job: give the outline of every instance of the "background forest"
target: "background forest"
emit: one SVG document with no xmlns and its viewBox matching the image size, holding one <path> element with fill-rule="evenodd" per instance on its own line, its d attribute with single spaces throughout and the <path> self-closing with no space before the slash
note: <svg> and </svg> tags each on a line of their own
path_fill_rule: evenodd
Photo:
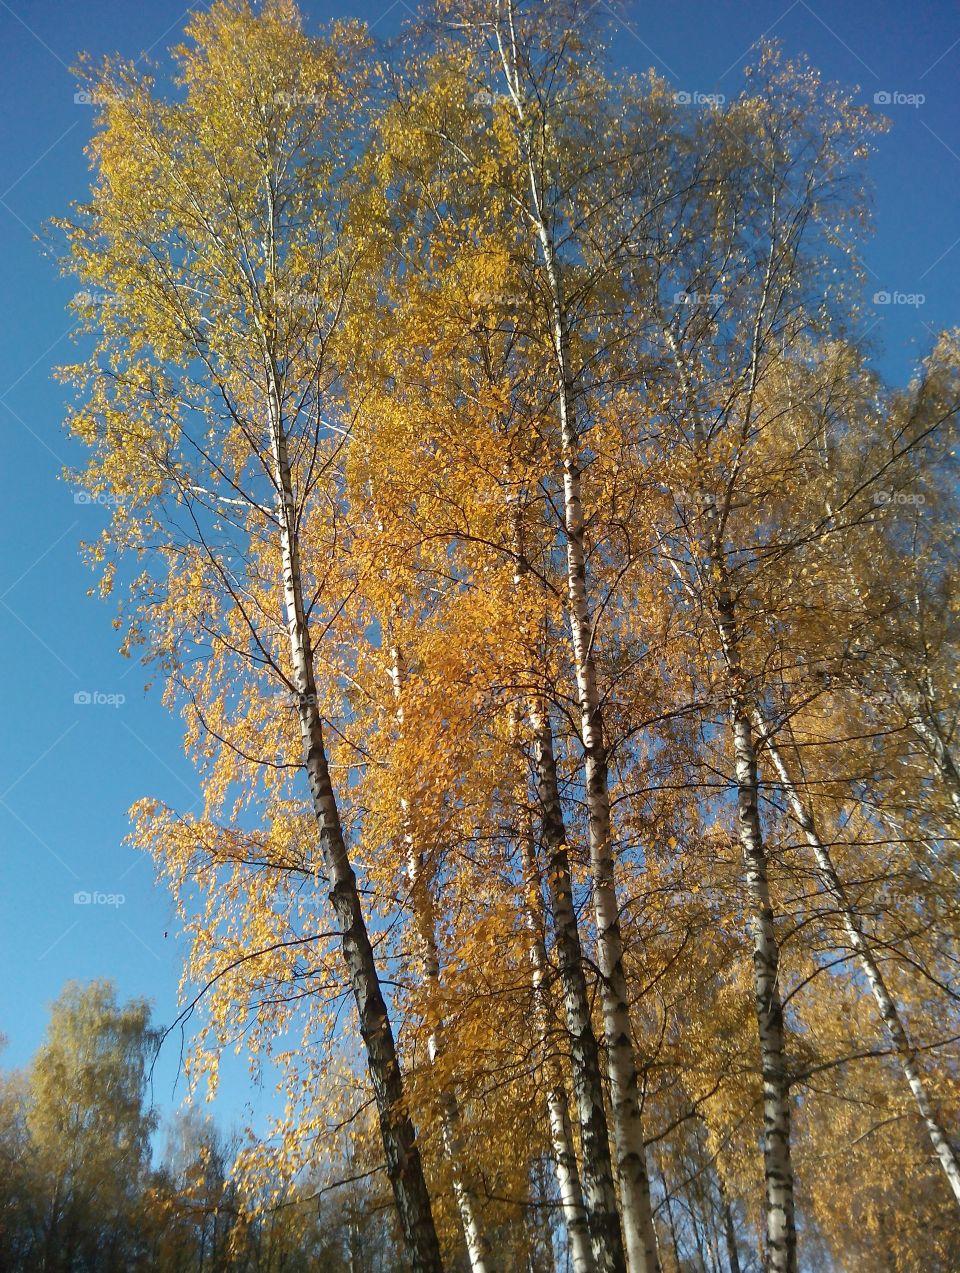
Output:
<svg viewBox="0 0 960 1273">
<path fill-rule="evenodd" d="M 203 785 L 199 810 L 145 797 L 132 812 L 131 841 L 153 858 L 189 937 L 180 1025 L 195 1031 L 183 1064 L 197 1098 L 216 1089 L 222 1054 L 236 1047 L 282 1091 L 269 1133 L 225 1138 L 194 1113 L 173 1127 L 168 1151 L 151 1155 L 150 1066 L 159 1038 L 142 1003 L 118 1004 L 109 986 L 69 987 L 54 1009 L 46 1045 L 3 1093 L 4 1255 L 12 1269 L 383 1269 L 616 1273 L 825 1269 L 947 1272 L 960 1266 L 960 1085 L 957 485 L 960 331 L 935 333 L 906 385 L 885 383 L 863 338 L 867 159 L 884 119 L 770 42 L 755 50 L 738 95 L 694 95 L 611 68 L 602 8 L 577 0 L 439 0 L 388 50 L 351 22 L 308 37 L 293 3 L 228 1 L 190 18 L 172 90 L 120 59 L 82 71 L 96 113 L 90 194 L 56 225 L 90 355 L 59 372 L 75 396 L 68 427 L 90 456 L 75 482 L 109 511 L 109 527 L 86 547 L 102 593 L 119 599 L 124 650 L 161 683 Z"/>
<path fill-rule="evenodd" d="M 85 985 L 69 984 L 53 1007 L 46 1039 L 26 1073 L 6 1076 L 0 1088 L 0 1267 L 7 1271 L 79 1270 L 235 1273 L 299 1273 L 320 1268 L 335 1273 L 382 1273 L 403 1265 L 384 1214 L 361 1180 L 338 1186 L 335 1197 L 325 1195 L 322 1183 L 259 1199 L 242 1199 L 229 1173 L 242 1138 L 224 1134 L 196 1108 L 187 1109 L 159 1128 L 151 1106 L 150 1066 L 159 1039 L 144 1002 L 119 1003 L 109 982 Z"/>
</svg>

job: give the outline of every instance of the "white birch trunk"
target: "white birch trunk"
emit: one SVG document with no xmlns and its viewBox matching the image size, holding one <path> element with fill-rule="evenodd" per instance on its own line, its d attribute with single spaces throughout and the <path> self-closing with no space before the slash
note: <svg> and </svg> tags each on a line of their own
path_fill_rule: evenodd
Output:
<svg viewBox="0 0 960 1273">
<path fill-rule="evenodd" d="M 744 860 L 744 875 L 749 904 L 748 926 L 751 937 L 755 1003 L 761 1064 L 765 1193 L 766 1269 L 770 1273 L 797 1273 L 797 1247 L 791 1143 L 790 1079 L 786 1058 L 782 1002 L 779 989 L 779 952 L 769 890 L 767 858 L 759 814 L 757 754 L 745 696 L 735 609 L 729 581 L 720 513 L 713 493 L 705 485 L 701 492 L 705 531 L 701 538 L 702 564 L 715 582 L 712 591 L 726 675 L 738 802 L 738 835 Z M 683 358 L 670 329 L 663 331 L 675 360 L 683 393 L 691 413 L 695 442 L 703 457 L 706 452 L 704 431 Z M 755 382 L 761 306 L 758 311 L 751 378 Z M 771 266 L 769 260 L 765 295 Z"/>
<path fill-rule="evenodd" d="M 563 811 L 559 791 L 548 706 L 534 694 L 528 700 L 533 746 L 536 796 L 540 814 L 542 840 L 547 853 L 547 893 L 554 932 L 571 1054 L 572 1079 L 580 1129 L 583 1164 L 582 1182 L 576 1181 L 587 1222 L 588 1246 L 578 1254 L 571 1239 L 571 1256 L 598 1273 L 627 1273 L 611 1157 L 598 1043 L 594 1033 L 569 867 Z M 564 1090 L 562 1109 L 549 1109 L 557 1149 L 558 1181 L 564 1197 L 564 1183 L 559 1178 L 564 1138 L 570 1142 L 572 1167 L 576 1167 L 569 1127 L 569 1117 Z M 524 847 L 528 894 L 538 911 L 542 904 L 539 868 L 531 824 Z M 513 516 L 515 562 L 514 587 L 518 589 L 528 569 L 524 547 L 521 509 L 516 507 Z M 538 923 L 533 938 L 534 969 L 548 967 Z M 580 1227 L 577 1223 L 577 1244 L 581 1242 Z M 516 737 L 522 731 L 516 721 Z"/>
<path fill-rule="evenodd" d="M 742 696 L 738 641 L 733 606 L 722 560 L 714 560 L 720 574 L 717 603 L 718 619 L 730 690 L 730 719 L 738 797 L 738 832 L 744 860 L 745 882 L 750 904 L 749 924 L 754 974 L 754 991 L 761 1061 L 765 1190 L 766 1256 L 768 1273 L 796 1273 L 797 1263 L 794 1188 L 791 1148 L 790 1080 L 786 1059 L 782 1002 L 779 987 L 779 952 L 770 897 L 766 849 L 759 816 L 757 756 L 750 717 Z"/>
<path fill-rule="evenodd" d="M 529 933 L 537 1032 L 541 1042 L 542 1061 L 546 1087 L 546 1100 L 555 1168 L 565 1226 L 569 1237 L 572 1273 L 597 1273 L 597 1265 L 591 1244 L 589 1225 L 574 1147 L 565 1087 L 559 1059 L 551 1049 L 549 1039 L 550 1007 L 548 989 L 549 966 L 542 931 L 542 891 L 532 827 L 529 817 L 521 835 L 521 848 L 527 897 L 525 921 Z"/>
<path fill-rule="evenodd" d="M 606 747 L 603 732 L 603 719 L 592 648 L 593 628 L 588 596 L 578 437 L 572 413 L 572 394 L 568 377 L 567 340 L 559 299 L 559 287 L 549 237 L 544 229 L 542 239 L 547 275 L 555 295 L 554 338 L 557 346 L 569 619 L 580 712 L 593 893 L 609 1081 L 628 1266 L 632 1273 L 652 1273 L 660 1267 L 650 1196 L 637 1073 L 623 960 L 623 947 L 615 882 Z"/>
<path fill-rule="evenodd" d="M 460 1106 L 455 1093 L 446 1086 L 439 1093 L 444 1149 L 451 1168 L 452 1182 L 472 1273 L 494 1273 L 495 1266 L 480 1222 L 477 1200 L 466 1182 L 463 1167 Z M 436 1000 L 439 996 L 441 969 L 436 933 L 435 913 L 429 877 L 423 870 L 422 860 L 411 829 L 410 806 L 405 796 L 399 800 L 404 829 L 403 836 L 407 876 L 416 932 L 425 974 L 432 997 Z M 404 724 L 402 685 L 403 673 L 399 650 L 392 646 L 390 674 L 395 702 L 395 717 L 402 732 Z M 442 1050 L 442 1021 L 434 1020 L 429 1027 L 427 1043 L 431 1064 L 435 1063 Z"/>
<path fill-rule="evenodd" d="M 601 1073 L 599 1049 L 590 1014 L 590 1003 L 584 970 L 584 961 L 574 906 L 563 813 L 559 794 L 551 726 L 544 706 L 537 705 L 531 708 L 537 792 L 547 857 L 546 872 L 549 901 L 555 929 L 560 982 L 563 992 L 571 1050 L 573 1083 L 581 1132 L 584 1167 L 584 1189 L 598 1271 L 624 1270 L 626 1266 L 617 1207 Z"/>
<path fill-rule="evenodd" d="M 657 1273 L 660 1267 L 647 1172 L 637 1072 L 629 1010 L 611 840 L 611 822 L 606 749 L 603 733 L 603 719 L 592 647 L 593 630 L 588 593 L 578 440 L 569 375 L 568 338 L 564 319 L 560 283 L 550 235 L 541 217 L 536 219 L 551 298 L 561 432 L 568 605 L 572 647 L 580 712 L 580 732 L 583 749 L 593 899 L 597 932 L 597 949 L 619 1183 L 627 1261 L 631 1273 Z"/>
<path fill-rule="evenodd" d="M 548 291 L 560 417 L 569 617 L 579 701 L 588 813 L 593 898 L 597 932 L 597 960 L 601 973 L 601 993 L 624 1240 L 629 1273 L 659 1273 L 660 1267 L 647 1170 L 638 1080 L 629 1012 L 611 844 L 611 819 L 602 713 L 592 649 L 592 628 L 587 585 L 578 437 L 570 372 L 568 335 L 559 268 L 552 235 L 547 222 L 524 93 L 519 80 L 513 0 L 497 1 L 495 34 L 508 92 L 517 117 L 530 194 L 529 214 L 541 250 Z"/>
<path fill-rule="evenodd" d="M 330 890 L 330 899 L 341 933 L 341 948 L 353 993 L 377 1107 L 386 1165 L 414 1273 L 442 1273 L 442 1261 L 413 1124 L 406 1109 L 403 1083 L 393 1034 L 347 848 L 329 772 L 318 705 L 311 636 L 306 618 L 295 505 L 285 430 L 274 375 L 269 403 L 271 443 L 276 487 L 283 578 L 282 590 L 306 771 Z"/>
<path fill-rule="evenodd" d="M 756 713 L 757 730 L 765 737 L 765 747 L 787 798 L 793 815 L 815 857 L 821 882 L 830 895 L 842 919 L 847 938 L 859 962 L 873 994 L 882 1021 L 896 1050 L 898 1058 L 935 1152 L 956 1200 L 960 1206 L 960 1161 L 929 1097 L 898 1008 L 887 988 L 881 970 L 861 925 L 848 899 L 827 847 L 821 839 L 811 810 L 802 800 L 779 749 L 766 728 L 762 717 Z"/>
</svg>

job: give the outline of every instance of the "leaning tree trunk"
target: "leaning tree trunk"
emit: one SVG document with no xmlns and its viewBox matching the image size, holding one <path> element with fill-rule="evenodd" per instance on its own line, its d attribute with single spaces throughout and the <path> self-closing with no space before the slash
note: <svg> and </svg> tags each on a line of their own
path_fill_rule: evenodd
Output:
<svg viewBox="0 0 960 1273">
<path fill-rule="evenodd" d="M 569 369 L 568 339 L 560 283 L 551 237 L 542 219 L 538 218 L 538 229 L 551 300 L 553 333 L 557 362 L 557 386 L 561 426 L 564 526 L 566 543 L 567 599 L 580 717 L 580 733 L 583 750 L 592 883 L 608 1071 L 627 1260 L 632 1273 L 657 1273 L 660 1267 L 647 1172 L 638 1078 L 629 1011 L 618 900 L 616 896 L 607 759 L 601 702 L 593 652 L 593 626 L 588 594 L 579 448 Z"/>
<path fill-rule="evenodd" d="M 778 747 L 758 711 L 755 715 L 758 730 L 764 738 L 764 745 L 788 800 L 792 814 L 814 855 L 821 881 L 841 915 L 850 946 L 856 955 L 876 1001 L 881 1019 L 890 1037 L 934 1149 L 955 1198 L 960 1206 L 960 1161 L 927 1093 L 910 1040 L 896 1004 L 888 991 L 879 965 L 834 865 L 828 848 L 819 835 L 812 812 L 801 798 Z"/>
<path fill-rule="evenodd" d="M 528 211 L 542 256 L 555 361 L 555 384 L 559 407 L 562 461 L 563 514 L 566 544 L 568 606 L 580 715 L 580 730 L 584 756 L 593 899 L 597 933 L 597 960 L 601 975 L 600 983 L 625 1250 L 630 1273 L 659 1273 L 660 1267 L 647 1171 L 638 1078 L 630 1021 L 611 841 L 611 822 L 606 748 L 603 733 L 603 717 L 592 647 L 592 624 L 587 588 L 585 534 L 581 496 L 580 449 L 570 368 L 569 335 L 560 271 L 533 144 L 533 131 L 519 77 L 511 0 L 505 5 L 505 30 L 495 23 L 499 57 L 517 120 L 530 199 Z"/>
<path fill-rule="evenodd" d="M 444 1150 L 451 1167 L 453 1187 L 472 1273 L 494 1273 L 489 1246 L 480 1223 L 477 1201 L 464 1176 L 460 1108 L 455 1092 L 445 1085 L 439 1093 Z M 438 998 L 440 986 L 440 959 L 436 936 L 435 914 L 429 874 L 424 871 L 422 859 L 412 831 L 409 801 L 401 795 L 400 802 L 407 877 L 416 933 L 427 983 L 434 1001 Z M 401 733 L 405 724 L 402 696 L 403 676 L 400 651 L 392 646 L 390 674 L 395 704 L 395 718 Z M 427 1045 L 431 1065 L 436 1062 L 442 1050 L 442 1022 L 434 1018 L 429 1027 Z"/>
<path fill-rule="evenodd" d="M 533 976 L 534 1010 L 538 1037 L 540 1041 L 552 1148 L 564 1222 L 569 1238 L 572 1273 L 598 1273 L 598 1266 L 594 1256 L 570 1121 L 565 1084 L 559 1059 L 550 1044 L 549 1025 L 551 1015 L 548 986 L 549 968 L 545 943 L 542 935 L 543 917 L 542 889 L 531 818 L 527 812 L 520 838 L 526 896 L 525 921 L 530 937 L 530 952 Z"/>
<path fill-rule="evenodd" d="M 779 951 L 769 889 L 767 854 L 759 815 L 757 755 L 745 689 L 734 601 L 729 579 L 720 510 L 707 482 L 699 488 L 704 523 L 696 547 L 702 570 L 709 577 L 725 673 L 737 789 L 738 827 L 749 906 L 748 925 L 751 938 L 755 1002 L 761 1063 L 765 1194 L 766 1268 L 770 1273 L 797 1273 L 797 1244 L 791 1142 L 790 1078 L 786 1058 L 782 1001 L 779 988 Z M 707 442 L 697 403 L 677 341 L 668 327 L 663 332 L 676 364 L 702 464 L 706 470 Z"/>
<path fill-rule="evenodd" d="M 739 838 L 744 859 L 745 881 L 750 904 L 749 924 L 754 974 L 754 996 L 758 1026 L 763 1094 L 766 1256 L 769 1273 L 796 1273 L 797 1263 L 794 1188 L 791 1149 L 790 1081 L 786 1058 L 782 1001 L 779 988 L 779 953 L 769 889 L 767 856 L 759 814 L 757 754 L 749 712 L 744 696 L 734 607 L 722 557 L 718 552 L 712 563 L 718 574 L 717 617 L 727 674 L 730 706 L 729 713 L 737 787 Z"/>
<path fill-rule="evenodd" d="M 310 629 L 306 618 L 295 501 L 279 394 L 273 393 L 270 404 L 271 443 L 276 487 L 283 578 L 282 587 L 304 760 L 330 891 L 330 900 L 341 931 L 341 948 L 357 1009 L 358 1019 L 377 1107 L 386 1164 L 404 1237 L 415 1273 L 442 1273 L 441 1255 L 413 1124 L 406 1108 L 402 1077 L 393 1033 L 359 897 L 356 878 L 347 851 L 337 802 L 332 787 L 319 712 Z"/>
<path fill-rule="evenodd" d="M 590 1249 L 581 1255 L 597 1273 L 627 1273 L 609 1140 L 599 1049 L 593 1026 L 584 967 L 584 959 L 574 905 L 563 812 L 559 791 L 549 709 L 539 694 L 530 694 L 527 701 L 532 738 L 532 756 L 542 839 L 546 852 L 547 897 L 553 926 L 571 1055 L 572 1082 L 580 1129 L 583 1166 L 581 1195 L 589 1229 Z M 525 551 L 521 509 L 517 505 L 513 514 L 515 568 L 514 587 L 519 590 L 529 568 Z M 533 901 L 542 904 L 539 869 L 531 826 L 525 869 Z M 546 968 L 546 952 L 541 943 L 533 958 Z M 551 1128 L 562 1129 L 551 1109 Z M 529 679 L 536 684 L 537 672 L 529 671 Z M 563 1116 L 569 1121 L 564 1093 Z M 532 892 L 535 874 L 536 893 Z"/>
<path fill-rule="evenodd" d="M 547 856 L 546 867 L 547 890 L 554 927 L 560 982 L 563 992 L 571 1052 L 573 1086 L 581 1132 L 584 1191 L 597 1267 L 600 1273 L 626 1269 L 611 1159 L 598 1044 L 591 1019 L 590 1002 L 584 970 L 584 960 L 575 912 L 563 814 L 558 785 L 552 731 L 545 705 L 536 703 L 530 708 L 534 740 L 534 763 L 542 835 Z"/>
</svg>

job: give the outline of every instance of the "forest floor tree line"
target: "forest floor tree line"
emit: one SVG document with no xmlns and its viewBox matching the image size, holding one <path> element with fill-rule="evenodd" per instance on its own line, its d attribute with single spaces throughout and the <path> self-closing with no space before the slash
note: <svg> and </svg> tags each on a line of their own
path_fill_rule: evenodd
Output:
<svg viewBox="0 0 960 1273">
<path fill-rule="evenodd" d="M 173 93 L 122 60 L 84 71 L 97 110 L 91 195 L 59 223 L 91 356 L 62 372 L 77 394 L 69 428 L 90 450 L 82 485 L 110 505 L 111 525 L 89 549 L 105 594 L 122 587 L 124 650 L 148 660 L 183 724 L 205 791 L 200 816 L 146 798 L 134 809 L 132 842 L 153 854 L 190 934 L 183 1014 L 198 1026 L 188 1071 L 197 1090 L 216 1083 L 219 1054 L 231 1046 L 280 1075 L 285 1107 L 268 1137 L 242 1147 L 233 1176 L 252 1218 L 305 1180 L 346 1135 L 351 1162 L 391 1204 L 395 1266 L 426 1273 L 880 1270 L 946 1272 L 960 1265 L 960 1038 L 957 477 L 960 335 L 940 334 L 905 387 L 887 385 L 871 365 L 859 248 L 868 227 L 865 166 L 883 120 L 771 44 L 758 49 L 737 96 L 696 104 L 654 75 L 627 77 L 609 65 L 598 7 L 579 0 L 439 0 L 386 52 L 351 22 L 308 36 L 293 2 L 226 0 L 190 20 Z"/>
</svg>

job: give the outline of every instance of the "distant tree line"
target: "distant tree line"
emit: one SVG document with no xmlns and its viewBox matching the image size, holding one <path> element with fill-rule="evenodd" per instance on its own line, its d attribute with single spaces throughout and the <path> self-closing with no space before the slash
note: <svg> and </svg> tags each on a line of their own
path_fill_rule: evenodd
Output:
<svg viewBox="0 0 960 1273">
<path fill-rule="evenodd" d="M 270 1200 L 254 1215 L 231 1171 L 240 1145 L 192 1107 L 172 1117 L 159 1154 L 150 1152 L 159 1132 L 157 1116 L 147 1103 L 149 1067 L 158 1041 L 145 1001 L 118 1002 L 111 983 L 100 981 L 86 985 L 68 984 L 53 1007 L 45 1041 L 25 1071 L 0 1074 L 0 1269 L 5 1273 L 293 1273 L 391 1273 L 406 1266 L 394 1243 L 389 1212 L 362 1179 L 318 1196 L 307 1187 Z"/>
</svg>

